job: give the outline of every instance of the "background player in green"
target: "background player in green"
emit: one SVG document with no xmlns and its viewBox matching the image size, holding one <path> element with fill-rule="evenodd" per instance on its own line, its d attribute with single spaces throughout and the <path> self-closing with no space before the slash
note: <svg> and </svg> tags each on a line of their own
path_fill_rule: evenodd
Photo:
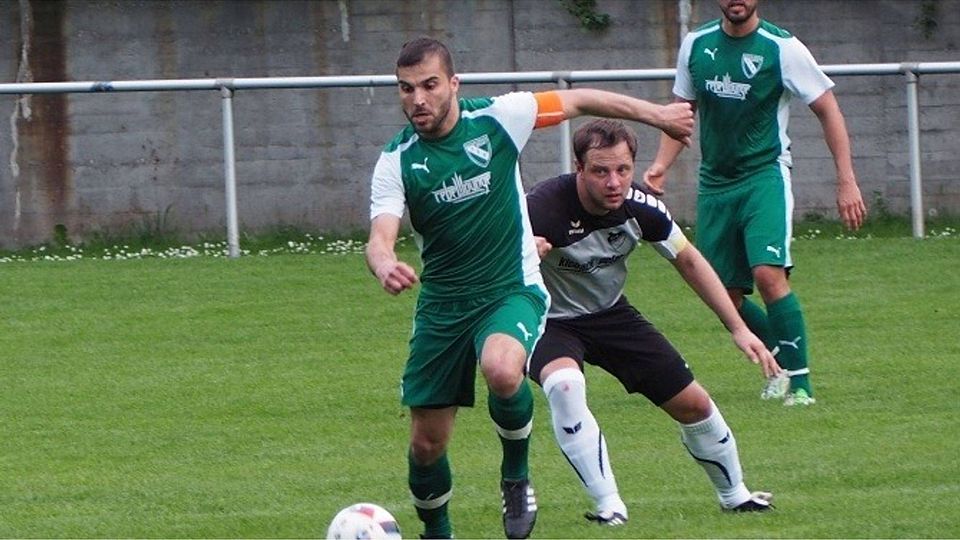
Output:
<svg viewBox="0 0 960 540">
<path fill-rule="evenodd" d="M 788 274 L 793 265 L 790 250 L 793 202 L 790 171 L 792 165 L 787 127 L 789 100 L 796 95 L 817 115 L 837 169 L 837 204 L 840 217 L 850 229 L 859 229 L 867 213 L 855 176 L 845 121 L 832 90 L 833 82 L 823 73 L 806 47 L 796 37 L 758 17 L 756 0 L 717 0 L 723 16 L 684 36 L 678 56 L 674 94 L 699 111 L 701 159 L 697 208 L 697 244 L 719 274 L 746 323 L 769 346 L 787 375 L 769 379 L 761 395 L 762 399 L 784 398 L 784 405 L 809 405 L 815 402 L 809 376 L 806 327 L 801 306 L 789 285 Z M 661 137 L 659 152 L 643 177 L 647 188 L 662 195 L 666 172 L 683 147 Z M 755 284 L 766 307 L 766 312 L 747 298 Z"/>
<path fill-rule="evenodd" d="M 421 282 L 408 359 L 402 380 L 403 404 L 411 409 L 411 437 L 408 457 L 410 489 L 427 537 L 449 537 L 453 533 L 447 510 L 452 491 L 451 470 L 446 453 L 458 407 L 473 405 L 477 363 L 488 387 L 488 409 L 502 443 L 501 484 L 504 530 L 508 538 L 525 538 L 533 531 L 537 507 L 527 468 L 528 444 L 532 422 L 533 396 L 524 378 L 527 360 L 542 331 L 549 300 L 539 270 L 539 259 L 528 219 L 518 165 L 519 154 L 534 129 L 585 114 L 620 117 L 652 125 L 688 144 L 694 121 L 690 105 L 677 103 L 662 106 L 626 96 L 587 88 L 539 93 L 518 92 L 492 98 L 458 99 L 459 84 L 448 49 L 437 40 L 421 38 L 403 45 L 396 69 L 401 107 L 410 124 L 383 149 L 374 171 L 371 190 L 371 227 L 366 256 L 369 268 L 387 292 L 397 294 Z M 396 257 L 395 246 L 405 208 L 409 211 L 423 266 L 421 274 Z"/>
</svg>

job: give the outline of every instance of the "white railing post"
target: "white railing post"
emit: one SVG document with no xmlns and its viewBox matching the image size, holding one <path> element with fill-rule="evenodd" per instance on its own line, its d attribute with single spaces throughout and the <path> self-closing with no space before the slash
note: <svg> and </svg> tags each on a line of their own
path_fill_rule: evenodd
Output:
<svg viewBox="0 0 960 540">
<path fill-rule="evenodd" d="M 234 142 L 233 115 L 232 102 L 233 90 L 223 83 L 220 87 L 222 102 L 222 122 L 224 157 L 226 213 L 228 256 L 236 259 L 240 255 L 237 211 L 236 182 Z"/>
<path fill-rule="evenodd" d="M 909 151 L 909 167 L 911 210 L 913 237 L 920 238 L 925 237 L 922 193 L 922 189 L 919 118 L 918 89 L 918 83 L 919 77 L 915 71 L 916 65 L 904 64 L 906 79 L 907 120 Z"/>
<path fill-rule="evenodd" d="M 561 131 L 560 154 L 561 165 L 560 169 L 563 174 L 568 174 L 573 171 L 572 162 L 572 145 L 571 126 L 569 120 L 564 120 L 561 124 Z M 569 79 L 561 74 L 557 79 L 557 84 L 559 89 L 566 89 L 570 87 Z"/>
</svg>

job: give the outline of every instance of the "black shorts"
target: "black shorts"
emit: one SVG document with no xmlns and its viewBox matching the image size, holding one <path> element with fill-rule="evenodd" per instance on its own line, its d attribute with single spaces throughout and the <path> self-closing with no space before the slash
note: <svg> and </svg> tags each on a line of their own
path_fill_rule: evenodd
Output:
<svg viewBox="0 0 960 540">
<path fill-rule="evenodd" d="M 570 319 L 548 319 L 545 332 L 536 346 L 530 362 L 530 377 L 540 385 L 540 372 L 547 363 L 561 357 L 572 357 L 583 369 L 583 362 L 600 367 L 617 378 L 629 393 L 641 393 L 658 407 L 676 395 L 693 381 L 694 377 L 685 360 L 666 338 L 622 296 L 614 306 L 604 311 Z"/>
</svg>

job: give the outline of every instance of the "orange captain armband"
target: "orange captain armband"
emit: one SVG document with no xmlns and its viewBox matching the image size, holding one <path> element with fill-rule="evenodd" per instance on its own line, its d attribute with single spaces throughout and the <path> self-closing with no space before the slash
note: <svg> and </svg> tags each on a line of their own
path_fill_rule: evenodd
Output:
<svg viewBox="0 0 960 540">
<path fill-rule="evenodd" d="M 536 92 L 534 96 L 538 105 L 538 110 L 534 129 L 556 125 L 562 122 L 566 119 L 563 109 L 562 101 L 558 92 L 554 91 Z"/>
</svg>

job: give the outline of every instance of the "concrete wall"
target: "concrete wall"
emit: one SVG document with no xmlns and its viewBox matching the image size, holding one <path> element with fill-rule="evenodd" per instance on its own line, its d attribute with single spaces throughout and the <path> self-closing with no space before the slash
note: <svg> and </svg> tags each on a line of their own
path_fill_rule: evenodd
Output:
<svg viewBox="0 0 960 540">
<path fill-rule="evenodd" d="M 660 68 L 674 66 L 679 33 L 679 0 L 597 0 L 597 10 L 612 15 L 612 25 L 602 33 L 587 31 L 555 0 L 193 0 L 162 1 L 0 0 L 0 82 L 391 74 L 399 45 L 423 33 L 444 39 L 454 52 L 459 72 Z M 220 94 L 196 91 L 14 96 L 0 95 L 0 108 L 6 121 L 0 135 L 0 247 L 24 246 L 49 240 L 58 224 L 76 241 L 93 234 L 165 229 L 181 232 L 221 232 L 225 223 Z M 404 124 L 393 88 L 237 91 L 234 102 L 239 212 L 242 231 L 251 232 L 279 224 L 342 232 L 366 228 L 370 173 L 381 146 Z M 761 15 L 798 34 L 823 64 L 960 60 L 960 1 L 942 0 L 762 0 Z M 904 84 L 901 76 L 836 78 L 838 95 L 853 138 L 856 166 L 866 198 L 901 213 L 909 210 Z M 924 76 L 920 88 L 925 205 L 933 212 L 960 212 L 960 74 Z M 798 217 L 811 213 L 835 216 L 832 163 L 813 113 L 797 103 L 792 120 Z M 559 173 L 559 129 L 535 133 L 521 162 L 527 183 Z M 687 151 L 674 169 L 668 201 L 680 220 L 694 220 L 696 149 Z M 593 85 L 659 101 L 671 99 L 669 81 Z M 719 15 L 714 0 L 692 0 L 692 27 Z M 639 125 L 641 170 L 656 150 L 657 133 Z M 925 4 L 938 8 L 937 27 L 928 36 L 916 22 Z M 462 87 L 462 95 L 486 95 L 515 89 L 507 85 Z M 545 89 L 546 85 L 524 85 L 524 89 Z"/>
</svg>

